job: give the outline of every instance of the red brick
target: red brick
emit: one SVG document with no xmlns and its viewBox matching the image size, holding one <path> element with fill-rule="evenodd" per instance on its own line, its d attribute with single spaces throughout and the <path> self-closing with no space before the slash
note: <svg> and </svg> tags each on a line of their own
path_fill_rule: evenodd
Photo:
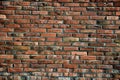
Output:
<svg viewBox="0 0 120 80">
<path fill-rule="evenodd" d="M 74 16 L 73 19 L 82 20 L 88 20 L 89 18 L 89 16 Z"/>
<path fill-rule="evenodd" d="M 85 51 L 93 51 L 95 49 L 93 48 L 80 48 L 80 50 Z"/>
<path fill-rule="evenodd" d="M 18 24 L 9 24 L 7 25 L 6 26 L 6 27 L 11 28 L 19 28 L 21 26 Z"/>
<path fill-rule="evenodd" d="M 14 10 L 21 9 L 23 7 L 19 6 L 6 6 L 6 9 L 9 10 Z"/>
<path fill-rule="evenodd" d="M 24 23 L 30 23 L 30 20 L 28 19 L 16 19 L 15 22 L 19 24 Z"/>
<path fill-rule="evenodd" d="M 59 67 L 58 72 L 69 72 L 69 69 L 61 68 L 60 69 Z"/>
<path fill-rule="evenodd" d="M 85 29 L 86 27 L 87 26 L 79 25 L 71 25 L 72 28 L 81 29 Z"/>
<path fill-rule="evenodd" d="M 31 32 L 37 33 L 40 32 L 41 33 L 42 32 L 46 32 L 46 29 L 35 28 L 31 28 Z"/>
<path fill-rule="evenodd" d="M 14 64 L 14 68 L 22 68 L 29 67 L 29 65 L 27 64 Z"/>
<path fill-rule="evenodd" d="M 43 33 L 42 32 L 41 37 L 56 37 L 56 33 Z"/>
<path fill-rule="evenodd" d="M 120 14 L 120 12 L 116 12 L 116 15 L 119 16 Z"/>
<path fill-rule="evenodd" d="M 44 55 L 34 55 L 30 57 L 33 59 L 45 59 L 47 57 Z"/>
<path fill-rule="evenodd" d="M 14 28 L 14 32 L 28 32 L 30 31 L 26 28 Z"/>
<path fill-rule="evenodd" d="M 13 63 L 21 63 L 21 60 L 15 59 L 9 59 L 11 60 L 6 60 L 6 63 L 10 63 L 8 64 Z"/>
<path fill-rule="evenodd" d="M 23 17 L 23 15 L 7 15 L 7 18 L 10 19 L 22 19 Z"/>
<path fill-rule="evenodd" d="M 65 54 L 69 55 L 70 53 L 71 52 L 66 52 L 56 51 L 55 54 L 60 55 L 65 55 Z"/>
<path fill-rule="evenodd" d="M 61 33 L 62 31 L 62 29 L 48 29 L 48 32 L 57 33 Z"/>
<path fill-rule="evenodd" d="M 0 13 L 3 14 L 14 14 L 14 11 L 12 10 L 0 10 Z"/>
<path fill-rule="evenodd" d="M 61 43 L 62 39 L 63 38 L 47 38 L 47 41 L 55 41 L 59 42 L 60 41 Z"/>
<path fill-rule="evenodd" d="M 96 16 L 96 12 L 82 12 L 82 15 L 85 16 Z"/>
<path fill-rule="evenodd" d="M 15 57 L 12 55 L 0 55 L 0 59 L 13 59 Z"/>
<path fill-rule="evenodd" d="M 35 37 L 37 38 L 31 38 L 31 41 L 45 41 L 45 38 L 41 38 Z"/>
<path fill-rule="evenodd" d="M 113 30 L 97 30 L 97 33 L 101 33 L 108 34 L 112 34 L 113 32 Z"/>
<path fill-rule="evenodd" d="M 73 11 L 86 11 L 86 8 L 82 7 L 75 7 L 70 9 Z"/>
<path fill-rule="evenodd" d="M 14 30 L 11 28 L 0 28 L 0 31 L 3 32 L 12 32 Z"/>
<path fill-rule="evenodd" d="M 73 24 L 76 25 L 74 24 L 79 24 L 79 21 L 77 20 L 68 20 L 64 22 L 66 23 L 64 24 Z"/>
<path fill-rule="evenodd" d="M 8 72 L 22 72 L 23 70 L 23 68 L 8 68 Z"/>
<path fill-rule="evenodd" d="M 25 54 L 37 54 L 37 51 L 31 50 L 27 51 L 26 50 Z"/>
<path fill-rule="evenodd" d="M 76 64 L 64 64 L 64 68 L 74 68 L 72 69 L 77 68 L 78 68 L 78 65 Z"/>
<path fill-rule="evenodd" d="M 74 0 L 74 2 L 89 2 L 89 0 Z"/>
<path fill-rule="evenodd" d="M 96 56 L 103 55 L 105 53 L 101 52 L 88 52 L 88 55 L 92 56 Z"/>
<path fill-rule="evenodd" d="M 68 50 L 66 51 L 71 50 L 78 50 L 78 47 L 64 47 L 64 50 Z"/>
<path fill-rule="evenodd" d="M 96 60 L 96 56 L 81 56 L 81 58 L 79 59 L 84 60 Z"/>
<path fill-rule="evenodd" d="M 64 31 L 64 32 L 69 33 L 77 33 L 79 31 L 75 29 L 67 29 L 65 30 Z"/>
<path fill-rule="evenodd" d="M 88 34 L 73 34 L 74 38 L 75 37 L 85 38 L 88 37 Z"/>
</svg>

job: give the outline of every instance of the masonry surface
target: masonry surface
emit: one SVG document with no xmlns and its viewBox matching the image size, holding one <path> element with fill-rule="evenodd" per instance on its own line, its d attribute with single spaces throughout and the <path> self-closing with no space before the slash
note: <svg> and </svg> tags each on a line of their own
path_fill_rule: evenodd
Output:
<svg viewBox="0 0 120 80">
<path fill-rule="evenodd" d="M 120 78 L 120 0 L 23 0 L 4 0 L 0 2 L 0 80 L 119 80 Z"/>
</svg>

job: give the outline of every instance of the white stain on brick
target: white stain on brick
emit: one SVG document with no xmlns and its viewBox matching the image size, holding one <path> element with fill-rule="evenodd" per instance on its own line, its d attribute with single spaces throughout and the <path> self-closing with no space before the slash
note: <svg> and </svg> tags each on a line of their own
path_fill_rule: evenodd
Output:
<svg viewBox="0 0 120 80">
<path fill-rule="evenodd" d="M 4 15 L 0 14 L 0 19 L 6 19 L 6 15 Z"/>
</svg>

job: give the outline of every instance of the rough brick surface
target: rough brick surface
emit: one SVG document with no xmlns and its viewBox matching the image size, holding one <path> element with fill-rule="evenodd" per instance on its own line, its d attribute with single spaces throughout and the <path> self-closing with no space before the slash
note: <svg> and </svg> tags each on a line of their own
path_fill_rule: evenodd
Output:
<svg viewBox="0 0 120 80">
<path fill-rule="evenodd" d="M 1 0 L 0 3 L 0 80 L 119 80 L 120 78 L 120 20 L 120 0 Z"/>
</svg>

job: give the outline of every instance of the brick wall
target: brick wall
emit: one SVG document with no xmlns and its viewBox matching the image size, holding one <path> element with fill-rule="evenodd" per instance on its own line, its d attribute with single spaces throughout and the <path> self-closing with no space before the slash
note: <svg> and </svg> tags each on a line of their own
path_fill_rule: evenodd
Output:
<svg viewBox="0 0 120 80">
<path fill-rule="evenodd" d="M 0 80 L 119 80 L 120 76 L 120 0 L 23 0 L 4 0 L 0 2 Z"/>
</svg>

